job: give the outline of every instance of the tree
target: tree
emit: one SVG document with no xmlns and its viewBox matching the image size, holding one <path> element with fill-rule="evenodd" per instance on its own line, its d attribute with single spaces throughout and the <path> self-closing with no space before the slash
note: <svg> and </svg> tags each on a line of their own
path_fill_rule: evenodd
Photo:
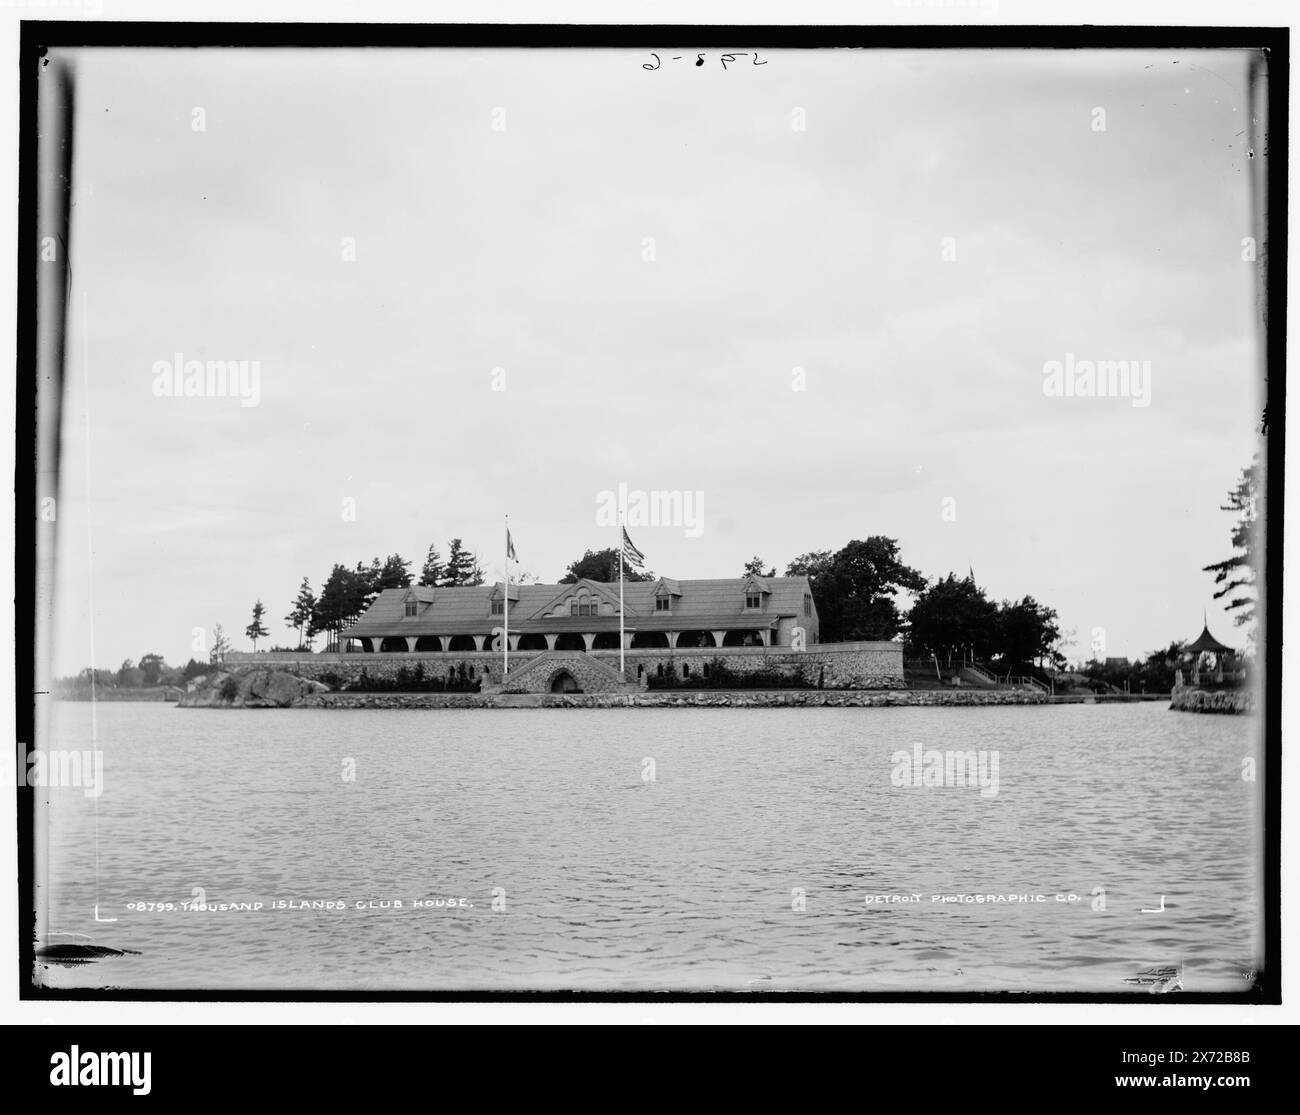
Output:
<svg viewBox="0 0 1300 1115">
<path fill-rule="evenodd" d="M 116 685 L 121 688 L 137 688 L 141 686 L 143 679 L 143 673 L 135 667 L 134 662 L 129 658 L 124 660 L 116 675 Z"/>
<path fill-rule="evenodd" d="M 213 626 L 213 645 L 210 652 L 210 664 L 220 664 L 230 649 L 230 644 L 224 634 L 224 628 L 218 623 Z"/>
<path fill-rule="evenodd" d="M 440 554 L 435 543 L 431 543 L 429 547 L 418 584 L 425 587 L 433 587 L 439 584 L 443 573 L 443 567 Z"/>
<path fill-rule="evenodd" d="M 381 565 L 373 587 L 377 593 L 390 588 L 409 587 L 412 582 L 410 570 L 410 562 L 402 558 L 397 554 L 392 554 L 387 557 Z"/>
<path fill-rule="evenodd" d="M 335 564 L 318 597 L 308 629 L 309 636 L 327 632 L 337 632 L 360 616 L 373 598 L 370 592 L 370 571 L 363 565 L 359 564 L 357 569 L 351 570 L 340 564 Z"/>
<path fill-rule="evenodd" d="M 1243 470 L 1236 485 L 1229 493 L 1227 502 L 1220 510 L 1236 512 L 1238 516 L 1231 533 L 1231 542 L 1237 552 L 1225 560 L 1203 567 L 1203 571 L 1214 573 L 1214 583 L 1220 587 L 1213 594 L 1215 600 L 1233 594 L 1225 610 L 1238 613 L 1233 622 L 1239 626 L 1254 619 L 1257 604 L 1259 525 L 1264 518 L 1264 492 L 1261 480 L 1262 467 L 1258 452 L 1249 467 Z"/>
<path fill-rule="evenodd" d="M 449 553 L 443 570 L 442 585 L 446 587 L 452 587 L 479 584 L 483 584 L 483 572 L 475 555 L 463 547 L 461 538 L 452 538 L 449 543 Z"/>
<path fill-rule="evenodd" d="M 821 641 L 828 642 L 851 640 L 889 640 L 899 631 L 902 621 L 895 598 L 899 590 L 918 592 L 926 588 L 926 581 L 920 572 L 906 565 L 899 559 L 897 541 L 883 536 L 872 536 L 867 539 L 851 541 L 833 555 L 824 551 L 801 555 L 788 565 L 786 576 L 808 576 L 818 607 Z"/>
<path fill-rule="evenodd" d="M 139 660 L 138 668 L 143 676 L 143 682 L 145 686 L 153 687 L 158 685 L 167 666 L 162 656 L 155 653 L 148 653 Z"/>
<path fill-rule="evenodd" d="M 1055 610 L 1039 604 L 1029 595 L 1016 602 L 1003 601 L 998 607 L 995 628 L 996 652 L 1007 672 L 1025 672 L 1033 664 L 1041 665 L 1045 658 L 1055 665 L 1061 665 L 1065 660 L 1057 648 L 1060 637 Z"/>
<path fill-rule="evenodd" d="M 298 645 L 300 649 L 304 644 L 303 632 L 310 624 L 316 605 L 316 598 L 310 586 L 309 579 L 304 576 L 297 596 L 290 611 L 284 618 L 286 625 L 297 630 L 298 636 Z M 306 645 L 310 646 L 311 635 L 309 633 Z"/>
<path fill-rule="evenodd" d="M 615 546 L 597 551 L 586 550 L 581 558 L 571 563 L 558 583 L 571 584 L 583 579 L 601 583 L 616 583 L 618 579 L 619 551 Z M 652 572 L 635 570 L 624 560 L 623 567 L 623 578 L 625 582 L 645 582 L 657 580 Z"/>
<path fill-rule="evenodd" d="M 969 576 L 959 580 L 953 572 L 946 577 L 933 582 L 919 593 L 908 615 L 908 642 L 911 653 L 920 656 L 936 655 L 948 662 L 955 656 L 981 659 L 990 656 L 994 641 L 997 607 Z"/>
<path fill-rule="evenodd" d="M 777 575 L 774 567 L 770 568 L 765 573 L 763 570 L 764 563 L 757 554 L 744 564 L 744 575 L 752 575 L 758 577 L 774 577 Z"/>
<path fill-rule="evenodd" d="M 266 637 L 269 633 L 261 621 L 266 609 L 261 601 L 257 600 L 253 606 L 252 615 L 252 622 L 245 628 L 245 636 L 251 639 L 255 653 L 257 639 Z"/>
</svg>

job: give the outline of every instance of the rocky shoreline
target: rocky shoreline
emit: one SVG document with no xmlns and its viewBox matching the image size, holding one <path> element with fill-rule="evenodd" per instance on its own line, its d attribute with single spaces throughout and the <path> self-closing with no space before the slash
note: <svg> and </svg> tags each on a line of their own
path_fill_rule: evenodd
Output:
<svg viewBox="0 0 1300 1115">
<path fill-rule="evenodd" d="M 1240 714 L 1254 713 L 1256 707 L 1256 698 L 1253 690 L 1208 690 L 1186 687 L 1173 691 L 1170 710 L 1197 713 Z"/>
<path fill-rule="evenodd" d="M 487 692 L 360 692 L 330 689 L 322 683 L 281 670 L 259 667 L 241 670 L 221 670 L 195 679 L 177 704 L 183 708 L 296 708 L 331 709 L 604 708 L 728 707 L 745 708 L 1048 705 L 1047 695 L 1028 690 L 909 690 L 900 688 L 865 690 L 671 690 L 564 694 Z"/>
</svg>

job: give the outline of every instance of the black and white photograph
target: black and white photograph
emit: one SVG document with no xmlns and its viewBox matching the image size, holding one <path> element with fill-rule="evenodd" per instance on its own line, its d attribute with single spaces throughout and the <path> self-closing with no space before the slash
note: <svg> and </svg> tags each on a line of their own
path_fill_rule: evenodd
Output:
<svg viewBox="0 0 1300 1115">
<path fill-rule="evenodd" d="M 19 792 L 27 802 L 20 977 L 35 997 L 206 998 L 629 995 L 1099 1001 L 1277 1002 L 1275 832 L 1265 823 L 1278 776 L 1285 232 L 1286 29 L 1004 32 L 973 11 L 974 34 L 865 37 L 861 28 L 425 28 L 405 38 L 373 28 L 92 27 L 24 28 L 17 488 L 35 553 L 19 582 Z"/>
</svg>

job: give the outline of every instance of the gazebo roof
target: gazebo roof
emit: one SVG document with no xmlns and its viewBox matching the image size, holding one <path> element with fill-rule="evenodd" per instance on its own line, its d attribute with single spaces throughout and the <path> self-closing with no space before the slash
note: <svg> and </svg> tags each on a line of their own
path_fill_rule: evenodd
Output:
<svg viewBox="0 0 1300 1115">
<path fill-rule="evenodd" d="M 1207 623 L 1199 637 L 1186 648 L 1187 652 L 1196 654 L 1203 653 L 1235 653 L 1233 649 L 1223 644 L 1213 637 L 1209 631 Z"/>
</svg>

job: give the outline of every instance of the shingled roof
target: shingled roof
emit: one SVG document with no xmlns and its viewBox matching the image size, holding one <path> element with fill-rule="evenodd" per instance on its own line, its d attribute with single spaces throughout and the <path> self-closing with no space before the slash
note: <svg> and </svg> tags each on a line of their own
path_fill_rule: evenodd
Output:
<svg viewBox="0 0 1300 1115">
<path fill-rule="evenodd" d="M 812 595 L 807 576 L 790 577 L 683 580 L 661 579 L 672 594 L 671 612 L 656 612 L 655 597 L 660 582 L 624 582 L 625 628 L 648 630 L 680 630 L 736 628 L 756 629 L 772 625 L 778 618 L 804 615 L 804 595 Z M 406 616 L 405 604 L 413 589 L 399 588 L 383 590 L 360 619 L 344 631 L 342 636 L 486 634 L 501 623 L 501 615 L 491 613 L 491 601 L 502 597 L 502 584 L 421 589 L 413 595 L 419 602 L 418 615 Z M 618 630 L 618 584 L 583 580 L 573 584 L 510 585 L 510 629 L 513 633 Z M 554 614 L 573 595 L 593 597 L 606 605 L 606 613 L 594 616 Z M 746 589 L 762 586 L 763 608 L 745 609 Z"/>
</svg>

